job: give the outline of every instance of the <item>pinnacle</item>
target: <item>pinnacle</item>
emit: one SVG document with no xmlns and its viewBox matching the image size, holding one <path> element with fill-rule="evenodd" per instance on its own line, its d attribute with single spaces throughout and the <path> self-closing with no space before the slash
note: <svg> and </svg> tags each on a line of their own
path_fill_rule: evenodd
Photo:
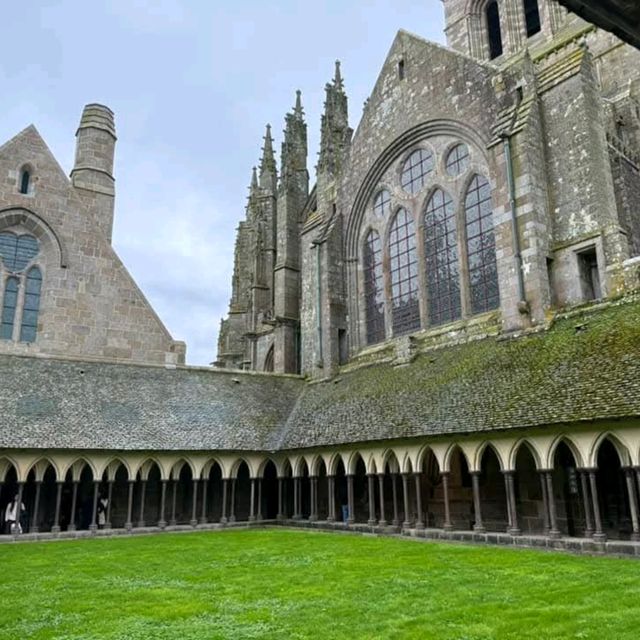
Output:
<svg viewBox="0 0 640 640">
<path fill-rule="evenodd" d="M 252 170 L 251 187 L 251 191 L 253 191 L 257 190 L 258 186 L 257 168 L 254 166 Z"/>
<path fill-rule="evenodd" d="M 299 89 L 296 92 L 296 104 L 294 110 L 294 114 L 297 118 L 302 119 L 304 115 L 304 111 L 302 105 L 302 101 L 301 97 L 302 93 Z"/>
<path fill-rule="evenodd" d="M 273 145 L 273 140 L 271 130 L 271 124 L 266 124 L 266 132 L 264 138 L 263 154 L 260 165 L 260 170 L 261 176 L 265 171 L 275 172 L 276 166 Z"/>
<path fill-rule="evenodd" d="M 335 65 L 335 76 L 333 82 L 336 89 L 341 90 L 344 88 L 343 78 L 341 72 L 341 64 L 340 60 L 336 60 Z"/>
</svg>

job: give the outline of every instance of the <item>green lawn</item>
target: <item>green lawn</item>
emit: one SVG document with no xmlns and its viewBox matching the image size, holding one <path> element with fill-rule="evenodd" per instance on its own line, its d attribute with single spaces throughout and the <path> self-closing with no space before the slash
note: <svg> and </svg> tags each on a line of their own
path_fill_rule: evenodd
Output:
<svg viewBox="0 0 640 640">
<path fill-rule="evenodd" d="M 231 531 L 0 546 L 0 638 L 13 639 L 204 639 L 387 638 L 410 639 L 549 639 L 553 638 L 634 639 L 640 638 L 640 561 L 609 558 L 593 558 L 522 550 L 425 543 L 402 540 L 276 529 Z"/>
</svg>

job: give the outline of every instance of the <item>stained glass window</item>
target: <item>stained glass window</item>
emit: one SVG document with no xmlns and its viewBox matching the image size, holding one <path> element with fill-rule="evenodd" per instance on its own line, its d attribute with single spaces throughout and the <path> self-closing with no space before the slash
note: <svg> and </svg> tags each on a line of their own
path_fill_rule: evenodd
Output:
<svg viewBox="0 0 640 640">
<path fill-rule="evenodd" d="M 449 195 L 438 188 L 433 194 L 426 206 L 424 221 L 425 251 L 429 322 L 434 325 L 441 324 L 461 318 L 461 302 L 456 218 L 454 205 Z"/>
<path fill-rule="evenodd" d="M 0 233 L 0 256 L 7 270 L 14 273 L 23 271 L 32 260 L 36 257 L 39 252 L 39 247 L 37 239 L 33 236 L 27 234 L 19 236 L 9 232 Z"/>
<path fill-rule="evenodd" d="M 419 288 L 417 266 L 417 258 L 414 221 L 411 215 L 404 209 L 400 209 L 395 216 L 390 230 L 389 245 L 393 332 L 395 336 L 411 332 L 420 328 L 419 298 Z"/>
<path fill-rule="evenodd" d="M 39 267 L 33 267 L 27 274 L 26 280 L 25 295 L 23 310 L 20 339 L 21 342 L 35 342 L 37 331 L 38 316 L 40 305 L 40 299 L 42 283 L 42 276 Z"/>
<path fill-rule="evenodd" d="M 376 216 L 382 218 L 386 217 L 391 211 L 391 198 L 389 192 L 386 190 L 381 190 L 376 196 L 374 200 L 373 210 Z"/>
<path fill-rule="evenodd" d="M 434 168 L 434 161 L 432 153 L 424 149 L 419 149 L 411 154 L 403 166 L 401 177 L 401 184 L 403 188 L 410 193 L 415 194 L 419 192 L 424 186 L 427 178 Z"/>
<path fill-rule="evenodd" d="M 384 340 L 385 336 L 384 311 L 384 285 L 383 278 L 382 245 L 379 234 L 372 229 L 366 239 L 364 249 L 364 276 L 366 311 L 366 322 L 367 344 L 374 344 Z"/>
<path fill-rule="evenodd" d="M 466 194 L 465 205 L 466 236 L 469 274 L 471 309 L 471 313 L 480 313 L 497 308 L 499 304 L 499 295 L 492 212 L 491 188 L 488 182 L 484 177 L 476 175 L 473 179 Z"/>
<path fill-rule="evenodd" d="M 11 340 L 13 335 L 13 331 L 17 302 L 19 285 L 17 277 L 9 277 L 6 281 L 4 294 L 0 332 L 0 338 L 6 340 Z"/>
<path fill-rule="evenodd" d="M 446 170 L 447 174 L 453 177 L 461 175 L 469 167 L 470 157 L 468 147 L 464 144 L 460 143 L 453 147 L 449 153 L 446 160 Z"/>
</svg>

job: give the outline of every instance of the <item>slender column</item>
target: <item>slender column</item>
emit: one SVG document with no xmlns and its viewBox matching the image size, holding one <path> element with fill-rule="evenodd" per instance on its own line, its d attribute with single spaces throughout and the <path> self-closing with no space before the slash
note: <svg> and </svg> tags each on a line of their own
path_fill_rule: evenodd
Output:
<svg viewBox="0 0 640 640">
<path fill-rule="evenodd" d="M 583 497 L 583 501 L 585 516 L 585 531 L 584 533 L 585 537 L 592 537 L 594 532 L 592 522 L 592 511 L 589 491 L 588 476 L 588 472 L 584 471 L 580 471 L 581 486 Z"/>
<path fill-rule="evenodd" d="M 449 488 L 449 472 L 442 472 L 443 490 L 443 494 L 445 517 L 443 528 L 446 530 L 451 530 L 453 527 L 451 521 L 450 511 Z"/>
<path fill-rule="evenodd" d="M 222 506 L 220 523 L 225 524 L 228 522 L 227 516 L 227 501 L 228 483 L 228 479 L 224 478 L 222 479 L 223 484 Z"/>
<path fill-rule="evenodd" d="M 404 518 L 403 527 L 407 528 L 411 526 L 411 523 L 409 509 L 409 491 L 408 474 L 403 472 L 402 476 L 403 490 L 404 514 Z"/>
<path fill-rule="evenodd" d="M 172 510 L 169 525 L 173 527 L 177 525 L 176 509 L 177 503 L 177 487 L 179 480 L 178 478 L 174 478 L 172 484 Z"/>
<path fill-rule="evenodd" d="M 161 480 L 161 496 L 160 511 L 158 525 L 159 529 L 165 529 L 167 524 L 165 519 L 166 501 L 166 492 L 167 480 Z"/>
<path fill-rule="evenodd" d="M 112 501 L 113 490 L 113 486 L 114 480 L 108 480 L 107 510 L 105 516 L 105 529 L 111 529 L 112 525 L 111 521 Z"/>
<path fill-rule="evenodd" d="M 508 490 L 507 496 L 508 498 L 508 510 L 510 514 L 510 526 L 509 533 L 513 536 L 521 535 L 521 531 L 519 527 L 517 511 L 517 507 L 515 487 L 515 471 L 510 471 L 505 474 Z"/>
<path fill-rule="evenodd" d="M 393 516 L 392 525 L 397 528 L 400 524 L 399 513 L 398 509 L 397 486 L 397 474 L 393 473 L 391 474 L 392 486 L 393 512 Z"/>
<path fill-rule="evenodd" d="M 638 506 L 634 480 L 633 470 L 629 468 L 624 470 L 628 494 L 629 498 L 630 512 L 633 530 L 631 536 L 631 540 L 636 541 L 640 540 L 640 531 L 638 517 Z"/>
<path fill-rule="evenodd" d="M 94 480 L 94 486 L 92 506 L 92 515 L 89 530 L 93 533 L 97 531 L 97 508 L 99 488 L 100 480 Z"/>
<path fill-rule="evenodd" d="M 382 527 L 387 526 L 385 515 L 384 485 L 384 474 L 382 473 L 378 475 L 379 497 L 380 517 L 378 525 Z"/>
<path fill-rule="evenodd" d="M 550 526 L 549 535 L 553 537 L 560 537 L 561 533 L 558 527 L 555 496 L 553 488 L 553 475 L 551 471 L 547 471 L 545 474 L 546 478 L 547 491 L 547 495 L 549 511 Z"/>
<path fill-rule="evenodd" d="M 36 487 L 36 491 L 35 495 L 32 525 L 30 529 L 30 533 L 38 533 L 39 531 L 38 521 L 39 513 L 39 507 L 41 487 L 41 481 L 37 480 L 35 481 Z"/>
<path fill-rule="evenodd" d="M 355 523 L 354 496 L 354 479 L 353 475 L 347 475 L 347 486 L 348 508 L 348 513 L 347 524 L 351 524 Z"/>
<path fill-rule="evenodd" d="M 422 492 L 421 489 L 421 475 L 418 471 L 414 474 L 415 482 L 416 496 L 417 520 L 415 524 L 415 529 L 424 529 L 425 525 L 423 519 Z"/>
<path fill-rule="evenodd" d="M 294 496 L 293 503 L 293 517 L 292 515 L 293 520 L 297 520 L 301 519 L 301 514 L 299 510 L 299 500 L 300 486 L 298 477 L 294 477 L 293 480 Z"/>
<path fill-rule="evenodd" d="M 76 513 L 77 497 L 78 481 L 74 480 L 72 482 L 72 500 L 71 509 L 70 522 L 68 527 L 68 531 L 76 531 Z"/>
<path fill-rule="evenodd" d="M 202 478 L 202 506 L 201 511 L 200 524 L 207 524 L 208 520 L 207 515 L 207 508 L 208 490 L 209 478 Z"/>
<path fill-rule="evenodd" d="M 133 527 L 132 518 L 133 500 L 133 496 L 134 484 L 135 480 L 128 480 L 128 500 L 127 517 L 125 525 L 125 529 L 130 532 Z"/>
<path fill-rule="evenodd" d="M 318 488 L 317 477 L 314 476 L 309 478 L 310 484 L 310 512 L 309 521 L 318 521 L 318 511 L 317 490 Z"/>
<path fill-rule="evenodd" d="M 18 497 L 16 507 L 16 532 L 21 531 L 17 526 L 21 523 L 22 513 L 22 504 L 23 498 L 24 482 L 18 482 Z"/>
<path fill-rule="evenodd" d="M 595 530 L 593 536 L 593 540 L 605 542 L 606 536 L 603 531 L 599 504 L 596 474 L 596 469 L 590 469 L 589 472 L 590 485 L 593 503 L 594 520 L 595 524 Z"/>
<path fill-rule="evenodd" d="M 328 494 L 328 507 L 327 522 L 335 522 L 335 476 L 327 476 Z"/>
<path fill-rule="evenodd" d="M 197 504 L 198 488 L 198 484 L 199 480 L 195 477 L 193 480 L 193 488 L 192 511 L 190 524 L 193 528 L 197 527 L 198 522 L 197 517 Z"/>
<path fill-rule="evenodd" d="M 283 485 L 284 479 L 280 477 L 278 479 L 278 507 L 277 520 L 280 521 L 284 520 L 283 503 Z"/>
<path fill-rule="evenodd" d="M 511 531 L 512 525 L 512 520 L 511 499 L 510 488 L 507 475 L 508 472 L 504 471 L 503 470 L 503 474 L 505 485 L 506 508 L 508 521 L 507 532 Z"/>
<path fill-rule="evenodd" d="M 542 471 L 538 471 L 539 475 L 541 484 L 541 488 L 543 503 L 543 520 L 544 534 L 549 536 L 550 532 L 549 507 L 546 477 L 546 472 Z"/>
<path fill-rule="evenodd" d="M 258 478 L 257 481 L 257 508 L 256 517 L 259 522 L 263 519 L 262 512 L 262 478 Z"/>
<path fill-rule="evenodd" d="M 484 533 L 485 529 L 483 525 L 481 508 L 480 487 L 479 482 L 480 472 L 476 471 L 471 473 L 473 489 L 475 523 L 473 527 L 473 530 L 480 533 Z"/>
<path fill-rule="evenodd" d="M 236 507 L 236 478 L 231 478 L 231 492 L 230 509 L 229 522 L 233 523 L 236 522 L 236 517 L 235 513 Z"/>
<path fill-rule="evenodd" d="M 144 518 L 146 495 L 146 486 L 147 480 L 141 478 L 140 485 L 140 500 L 139 517 L 137 525 L 138 528 L 144 528 L 146 523 Z"/>
<path fill-rule="evenodd" d="M 368 473 L 367 478 L 368 488 L 368 505 L 369 513 L 368 526 L 375 526 L 377 522 L 376 520 L 375 505 L 375 488 L 374 475 Z"/>
<path fill-rule="evenodd" d="M 57 483 L 56 502 L 54 518 L 54 522 L 51 531 L 52 533 L 56 534 L 60 532 L 60 514 L 62 491 L 64 483 L 63 481 L 58 481 Z"/>
<path fill-rule="evenodd" d="M 251 478 L 250 485 L 251 483 L 250 496 L 250 506 L 249 521 L 251 522 L 255 521 L 255 514 L 254 510 L 255 498 L 255 478 Z"/>
</svg>

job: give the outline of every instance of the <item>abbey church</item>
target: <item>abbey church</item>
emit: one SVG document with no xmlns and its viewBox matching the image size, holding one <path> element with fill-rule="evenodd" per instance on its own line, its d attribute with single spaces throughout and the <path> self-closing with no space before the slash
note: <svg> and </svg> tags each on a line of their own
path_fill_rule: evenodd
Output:
<svg viewBox="0 0 640 640">
<path fill-rule="evenodd" d="M 259 167 L 253 170 L 246 213 L 237 230 L 230 310 L 221 324 L 215 368 L 185 366 L 186 345 L 170 335 L 113 250 L 115 122 L 107 106 L 87 105 L 79 122 L 75 167 L 67 178 L 33 126 L 0 147 L 0 410 L 0 513 L 15 495 L 26 505 L 21 534 L 10 527 L 0 539 L 87 536 L 266 523 L 395 533 L 436 538 L 640 555 L 640 51 L 562 8 L 555 0 L 444 0 L 447 47 L 399 31 L 355 129 L 348 116 L 348 72 L 337 63 L 326 91 L 318 166 L 310 167 L 303 96 L 298 91 L 278 142 L 267 125 Z M 104 523 L 97 519 L 97 502 L 108 504 Z"/>
</svg>

